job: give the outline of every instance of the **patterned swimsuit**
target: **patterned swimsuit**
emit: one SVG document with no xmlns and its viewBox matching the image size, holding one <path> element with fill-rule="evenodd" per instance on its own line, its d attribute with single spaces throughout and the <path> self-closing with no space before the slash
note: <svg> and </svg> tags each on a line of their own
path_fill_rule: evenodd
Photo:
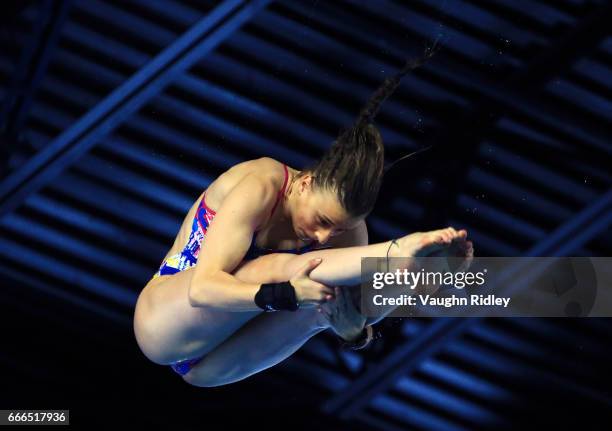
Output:
<svg viewBox="0 0 612 431">
<path fill-rule="evenodd" d="M 208 227 L 215 216 L 215 211 L 209 208 L 205 202 L 205 193 L 197 209 L 196 214 L 193 221 L 190 235 L 186 245 L 182 251 L 163 260 L 158 270 L 152 278 L 156 278 L 162 275 L 169 275 L 183 271 L 196 265 L 202 242 L 205 238 Z M 257 232 L 255 232 L 250 246 L 243 260 L 251 260 L 263 255 L 281 252 L 299 254 L 312 250 L 314 243 L 303 247 L 299 249 L 279 250 L 258 247 L 255 245 Z M 197 358 L 178 361 L 170 365 L 172 369 L 181 375 L 185 375 L 194 366 L 203 359 L 203 356 Z M 284 184 L 278 194 L 276 202 L 271 213 L 273 214 L 285 191 L 288 178 L 288 173 L 286 165 L 283 165 L 285 174 Z"/>
</svg>

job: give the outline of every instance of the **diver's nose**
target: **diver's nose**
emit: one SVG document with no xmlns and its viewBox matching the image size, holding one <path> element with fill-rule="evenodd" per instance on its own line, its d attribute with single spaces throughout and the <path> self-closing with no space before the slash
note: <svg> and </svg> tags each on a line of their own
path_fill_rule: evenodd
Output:
<svg viewBox="0 0 612 431">
<path fill-rule="evenodd" d="M 332 231 L 328 230 L 326 231 L 318 231 L 316 232 L 317 242 L 321 244 L 324 244 L 329 240 L 331 232 Z"/>
</svg>

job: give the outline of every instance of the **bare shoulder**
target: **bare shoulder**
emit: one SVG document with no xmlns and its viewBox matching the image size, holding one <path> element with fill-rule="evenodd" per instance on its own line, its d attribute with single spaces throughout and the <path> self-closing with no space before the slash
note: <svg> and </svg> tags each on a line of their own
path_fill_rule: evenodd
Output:
<svg viewBox="0 0 612 431">
<path fill-rule="evenodd" d="M 278 194 L 283 185 L 285 177 L 284 164 L 274 159 L 267 157 L 250 160 L 243 163 L 243 168 L 240 179 L 231 191 L 237 204 L 241 202 L 249 207 L 251 211 L 255 211 L 263 215 L 264 222 L 268 220 L 268 217 L 277 202 Z"/>
<path fill-rule="evenodd" d="M 263 183 L 270 185 L 279 189 L 282 185 L 284 180 L 284 164 L 270 157 L 261 157 L 261 158 L 249 160 L 236 165 L 231 168 L 227 172 L 232 174 L 240 180 L 248 174 L 251 178 L 257 178 Z"/>
<path fill-rule="evenodd" d="M 261 158 L 253 160 L 255 167 L 256 165 L 256 173 L 263 178 L 273 182 L 280 190 L 284 181 L 284 164 L 281 162 L 269 157 L 261 157 Z"/>
<path fill-rule="evenodd" d="M 266 191 L 281 188 L 284 175 L 283 165 L 275 160 L 267 157 L 249 160 L 234 165 L 227 170 L 211 183 L 206 190 L 206 199 L 208 206 L 214 209 L 218 208 L 223 202 L 230 192 L 239 184 L 245 181 L 257 183 L 252 185 L 261 187 Z"/>
<path fill-rule="evenodd" d="M 253 171 L 245 174 L 231 191 L 232 195 L 241 197 L 246 202 L 257 203 L 261 204 L 265 207 L 270 205 L 275 201 L 277 192 L 276 183 L 273 176 L 267 175 L 260 172 Z"/>
</svg>

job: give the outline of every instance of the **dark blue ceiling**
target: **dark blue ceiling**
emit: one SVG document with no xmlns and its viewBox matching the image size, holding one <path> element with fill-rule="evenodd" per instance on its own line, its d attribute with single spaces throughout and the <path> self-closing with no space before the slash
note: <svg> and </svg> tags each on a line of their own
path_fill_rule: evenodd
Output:
<svg viewBox="0 0 612 431">
<path fill-rule="evenodd" d="M 429 63 L 407 76 L 376 118 L 385 141 L 388 162 L 430 143 L 436 147 L 417 164 L 401 165 L 388 175 L 378 206 L 367 222 L 372 242 L 407 232 L 449 225 L 467 228 L 480 256 L 517 256 L 544 249 L 548 255 L 603 256 L 611 255 L 612 115 L 612 5 L 608 1 L 552 0 L 482 0 L 207 2 L 191 0 L 68 1 L 7 2 L 0 23 L 0 98 L 2 105 L 3 178 L 0 187 L 0 275 L 5 285 L 3 303 L 17 316 L 30 316 L 58 330 L 78 321 L 83 330 L 72 328 L 71 337 L 83 344 L 89 326 L 129 330 L 135 298 L 169 248 L 187 210 L 204 188 L 229 165 L 267 155 L 299 168 L 321 155 L 341 128 L 348 125 L 374 89 L 409 57 L 419 55 L 427 44 L 437 39 L 442 47 Z M 298 385 L 320 401 L 321 413 L 372 429 L 468 429 L 509 425 L 522 399 L 543 387 L 609 411 L 612 396 L 597 372 L 611 327 L 607 320 L 484 319 L 450 332 L 453 323 L 424 320 L 389 321 L 380 325 L 385 336 L 365 354 L 340 352 L 329 333 L 315 338 L 290 359 L 264 375 L 266 384 Z M 2 366 L 17 373 L 34 368 L 47 376 L 55 371 L 19 358 L 20 353 L 1 354 Z M 393 354 L 410 363 L 396 376 Z M 54 308 L 42 310 L 28 306 L 43 299 Z M 358 382 L 379 375 L 381 385 Z M 563 233 L 570 227 L 585 235 Z"/>
</svg>

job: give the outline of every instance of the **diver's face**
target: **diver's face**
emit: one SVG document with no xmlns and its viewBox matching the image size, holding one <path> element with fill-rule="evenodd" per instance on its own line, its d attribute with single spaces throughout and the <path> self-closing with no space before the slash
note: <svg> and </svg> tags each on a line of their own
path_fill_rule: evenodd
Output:
<svg viewBox="0 0 612 431">
<path fill-rule="evenodd" d="M 342 207 L 336 195 L 333 191 L 322 189 L 318 189 L 314 190 L 311 186 L 311 176 L 299 180 L 297 187 L 297 194 L 295 210 L 292 216 L 293 227 L 298 238 L 307 242 L 314 240 L 321 244 L 325 244 L 329 239 L 357 226 L 364 218 L 350 217 Z"/>
</svg>

